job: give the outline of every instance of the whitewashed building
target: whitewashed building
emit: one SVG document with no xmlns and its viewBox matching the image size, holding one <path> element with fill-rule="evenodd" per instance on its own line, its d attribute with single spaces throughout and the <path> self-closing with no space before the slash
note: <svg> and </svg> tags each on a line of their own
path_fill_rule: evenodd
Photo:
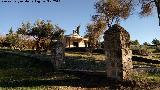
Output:
<svg viewBox="0 0 160 90">
<path fill-rule="evenodd" d="M 73 34 L 67 35 L 65 35 L 65 42 L 66 48 L 79 47 L 88 47 L 88 38 L 85 38 L 79 35 L 79 31 L 74 31 L 73 29 Z"/>
</svg>

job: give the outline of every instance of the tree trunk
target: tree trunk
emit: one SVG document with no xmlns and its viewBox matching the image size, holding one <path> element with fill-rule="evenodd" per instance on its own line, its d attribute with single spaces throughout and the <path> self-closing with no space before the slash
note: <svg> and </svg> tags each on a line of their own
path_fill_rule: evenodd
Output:
<svg viewBox="0 0 160 90">
<path fill-rule="evenodd" d="M 159 27 L 160 25 L 160 1 L 156 0 L 154 0 L 155 4 L 157 8 L 158 17 L 159 21 Z"/>
<path fill-rule="evenodd" d="M 36 42 L 36 50 L 39 54 L 40 48 L 39 43 L 40 39 L 37 39 Z"/>
</svg>

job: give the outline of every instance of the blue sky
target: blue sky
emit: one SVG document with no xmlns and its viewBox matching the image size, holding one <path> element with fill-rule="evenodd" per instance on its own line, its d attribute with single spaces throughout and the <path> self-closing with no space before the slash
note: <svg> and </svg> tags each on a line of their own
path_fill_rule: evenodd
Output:
<svg viewBox="0 0 160 90">
<path fill-rule="evenodd" d="M 30 21 L 32 24 L 38 19 L 46 20 L 50 20 L 53 22 L 51 23 L 57 24 L 62 28 L 66 30 L 65 34 L 71 34 L 73 29 L 77 28 L 76 27 L 76 26 L 81 25 L 80 32 L 83 36 L 86 29 L 86 25 L 91 21 L 91 17 L 94 13 L 95 14 L 94 4 L 95 0 L 62 0 L 59 2 L 43 3 L 37 4 L 39 3 L 13 3 L 15 2 L 9 3 L 2 3 L 2 0 L 0 0 L 0 34 L 4 34 L 8 32 L 9 28 L 12 27 L 14 31 L 20 26 L 22 22 Z M 138 15 L 133 15 L 126 20 L 121 22 L 121 25 L 130 33 L 132 41 L 133 40 L 138 39 L 141 43 L 146 42 L 144 41 L 150 42 L 155 38 L 160 39 L 160 28 L 158 25 L 158 20 L 157 15 L 155 12 L 154 14 L 148 17 L 143 18 L 139 18 Z M 39 1 L 43 1 L 45 0 L 41 0 Z"/>
</svg>

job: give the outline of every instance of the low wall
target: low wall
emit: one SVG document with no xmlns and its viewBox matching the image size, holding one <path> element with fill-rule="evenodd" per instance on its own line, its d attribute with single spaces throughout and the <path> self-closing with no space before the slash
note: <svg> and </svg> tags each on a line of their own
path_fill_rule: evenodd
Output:
<svg viewBox="0 0 160 90">
<path fill-rule="evenodd" d="M 136 56 L 132 56 L 132 61 L 142 62 L 155 64 L 160 64 L 160 60 L 149 59 L 141 57 Z"/>
</svg>

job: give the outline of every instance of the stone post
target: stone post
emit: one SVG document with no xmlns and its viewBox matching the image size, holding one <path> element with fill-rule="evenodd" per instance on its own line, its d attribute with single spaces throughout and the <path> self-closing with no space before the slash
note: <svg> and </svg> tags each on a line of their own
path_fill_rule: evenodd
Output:
<svg viewBox="0 0 160 90">
<path fill-rule="evenodd" d="M 65 50 L 64 45 L 62 42 L 58 41 L 54 43 L 53 52 L 52 50 L 53 56 L 53 57 L 52 61 L 51 61 L 55 69 L 57 69 L 61 67 L 64 63 L 64 48 Z"/>
<path fill-rule="evenodd" d="M 132 73 L 132 69 L 133 67 L 131 57 L 132 59 L 132 53 L 130 49 L 129 50 L 130 45 L 129 40 L 130 40 L 130 36 L 128 32 L 123 28 L 117 24 L 113 25 L 113 26 L 108 29 L 110 30 L 106 30 L 104 34 L 104 45 L 106 60 L 107 65 L 106 67 L 107 77 L 109 77 L 119 80 L 126 80 L 130 79 L 131 73 Z"/>
</svg>

